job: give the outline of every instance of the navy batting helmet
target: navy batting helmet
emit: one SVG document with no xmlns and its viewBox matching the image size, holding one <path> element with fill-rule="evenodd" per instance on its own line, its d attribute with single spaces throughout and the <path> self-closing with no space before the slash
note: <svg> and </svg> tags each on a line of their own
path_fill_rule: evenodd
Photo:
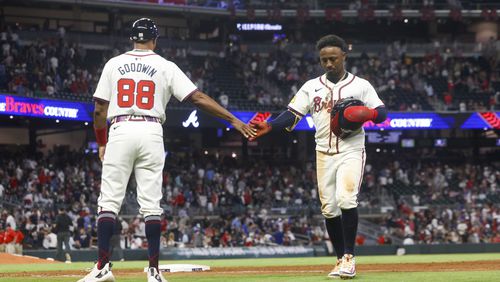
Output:
<svg viewBox="0 0 500 282">
<path fill-rule="evenodd" d="M 132 25 L 131 35 L 130 36 L 130 40 L 141 43 L 158 38 L 159 34 L 158 30 L 155 24 L 151 19 L 147 18 L 143 18 L 136 20 Z"/>
</svg>

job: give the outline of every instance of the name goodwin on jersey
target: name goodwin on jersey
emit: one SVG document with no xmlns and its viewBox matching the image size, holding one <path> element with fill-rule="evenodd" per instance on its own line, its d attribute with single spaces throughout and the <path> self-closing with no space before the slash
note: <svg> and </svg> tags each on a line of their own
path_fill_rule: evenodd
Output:
<svg viewBox="0 0 500 282">
<path fill-rule="evenodd" d="M 118 71 L 119 71 L 121 75 L 132 72 L 141 72 L 146 74 L 152 77 L 156 74 L 157 70 L 149 65 L 141 63 L 127 63 L 122 66 L 118 67 Z"/>
</svg>

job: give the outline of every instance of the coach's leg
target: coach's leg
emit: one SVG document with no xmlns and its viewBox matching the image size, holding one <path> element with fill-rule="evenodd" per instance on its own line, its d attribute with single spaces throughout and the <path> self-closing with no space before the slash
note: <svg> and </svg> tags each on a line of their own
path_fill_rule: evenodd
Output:
<svg viewBox="0 0 500 282">
<path fill-rule="evenodd" d="M 317 152 L 317 177 L 319 198 L 321 202 L 321 209 L 322 213 L 325 218 L 325 224 L 331 242 L 338 258 L 342 258 L 344 251 L 344 240 L 342 228 L 341 211 L 335 197 L 335 174 L 336 166 L 334 156 L 326 154 L 321 152 Z"/>
<path fill-rule="evenodd" d="M 137 141 L 135 133 L 131 135 L 129 123 L 116 123 L 110 127 L 109 139 L 104 156 L 101 187 L 101 192 L 98 201 L 98 207 L 99 209 L 97 225 L 98 241 L 98 269 L 102 269 L 109 261 L 110 257 L 109 251 L 110 247 L 110 240 L 113 233 L 116 216 L 119 212 L 123 201 L 135 158 L 136 151 L 133 149 Z"/>
<path fill-rule="evenodd" d="M 158 266 L 160 243 L 161 228 L 160 223 L 160 217 L 164 210 L 160 206 L 160 202 L 162 198 L 162 174 L 165 160 L 162 128 L 160 124 L 150 123 L 146 123 L 144 129 L 148 129 L 148 136 L 147 141 L 143 141 L 134 169 L 137 185 L 137 196 L 140 207 L 140 213 L 144 215 L 146 227 L 146 235 L 148 242 L 148 247 L 149 267 L 155 267 L 158 271 Z"/>
<path fill-rule="evenodd" d="M 342 223 L 345 246 L 345 253 L 353 255 L 358 223 L 357 198 L 363 177 L 364 166 L 365 162 L 365 155 L 364 150 L 360 151 L 355 151 L 347 153 L 343 156 L 341 156 L 341 162 L 337 174 L 336 183 L 337 191 L 337 198 L 339 206 L 342 212 Z"/>
</svg>

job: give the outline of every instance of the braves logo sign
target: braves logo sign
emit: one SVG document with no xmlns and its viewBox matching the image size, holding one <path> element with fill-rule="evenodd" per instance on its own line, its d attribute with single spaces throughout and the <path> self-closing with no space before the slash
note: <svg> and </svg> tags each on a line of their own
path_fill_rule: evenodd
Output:
<svg viewBox="0 0 500 282">
<path fill-rule="evenodd" d="M 183 127 L 189 127 L 191 123 L 193 126 L 193 127 L 197 128 L 199 125 L 197 114 L 197 110 L 193 110 L 189 116 L 187 120 L 182 123 Z"/>
</svg>

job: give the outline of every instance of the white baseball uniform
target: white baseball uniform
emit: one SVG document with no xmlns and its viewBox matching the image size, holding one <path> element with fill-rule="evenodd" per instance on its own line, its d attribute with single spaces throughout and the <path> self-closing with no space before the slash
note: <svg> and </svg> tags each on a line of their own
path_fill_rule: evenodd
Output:
<svg viewBox="0 0 500 282">
<path fill-rule="evenodd" d="M 104 67 L 93 98 L 109 102 L 107 118 L 111 123 L 103 164 L 101 191 L 98 201 L 99 211 L 110 211 L 117 214 L 120 210 L 130 176 L 133 169 L 136 178 L 137 186 L 137 198 L 140 205 L 140 213 L 145 216 L 162 214 L 164 210 L 160 207 L 162 178 L 162 173 L 164 165 L 164 155 L 163 132 L 162 124 L 165 120 L 165 107 L 173 94 L 180 102 L 185 100 L 198 89 L 176 64 L 165 59 L 150 50 L 133 50 L 110 59 Z"/>
<path fill-rule="evenodd" d="M 350 97 L 361 100 L 368 108 L 375 108 L 383 105 L 372 85 L 367 81 L 347 72 L 347 77 L 336 84 L 326 79 L 326 74 L 307 81 L 295 95 L 289 104 L 288 109 L 300 117 L 310 113 L 316 129 L 315 137 L 317 156 L 317 174 L 318 188 L 322 209 L 322 213 L 327 219 L 341 215 L 341 209 L 349 209 L 357 207 L 357 197 L 363 176 L 365 161 L 365 134 L 363 129 L 360 133 L 341 139 L 336 137 L 330 129 L 330 113 L 334 104 L 342 98 Z"/>
</svg>

